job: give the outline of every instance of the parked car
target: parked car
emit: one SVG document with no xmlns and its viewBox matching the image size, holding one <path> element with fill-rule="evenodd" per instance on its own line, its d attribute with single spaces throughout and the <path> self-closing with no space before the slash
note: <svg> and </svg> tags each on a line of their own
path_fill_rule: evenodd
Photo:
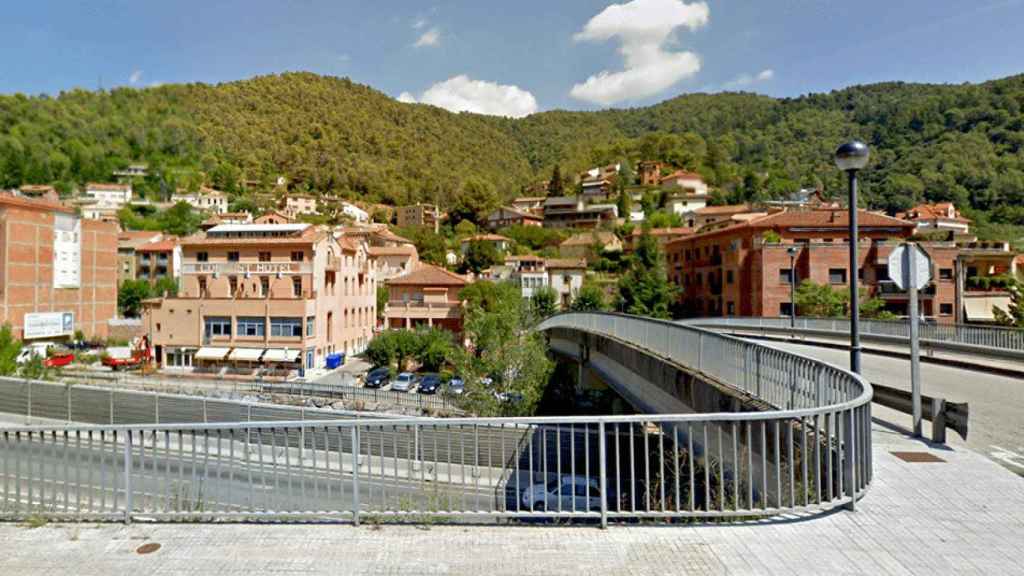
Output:
<svg viewBox="0 0 1024 576">
<path fill-rule="evenodd" d="M 24 345 L 16 358 L 16 364 L 23 364 L 29 361 L 35 356 L 46 359 L 48 354 L 48 350 L 55 344 L 48 342 L 38 342 Z"/>
<path fill-rule="evenodd" d="M 367 388 L 382 388 L 388 384 L 390 377 L 390 369 L 387 367 L 380 367 L 372 369 L 368 372 L 364 380 L 364 386 Z"/>
<path fill-rule="evenodd" d="M 407 372 L 401 372 L 398 376 L 391 384 L 391 388 L 393 391 L 408 392 L 412 391 L 415 387 L 416 383 L 416 378 L 414 374 Z"/>
<path fill-rule="evenodd" d="M 522 401 L 523 397 L 521 393 L 513 391 L 509 392 L 502 392 L 494 391 L 493 394 L 496 399 L 500 402 L 509 403 L 518 403 Z"/>
<path fill-rule="evenodd" d="M 522 496 L 522 505 L 525 510 L 544 511 L 591 511 L 601 508 L 601 495 L 597 479 L 576 475 L 565 475 L 545 483 L 534 484 L 525 489 Z"/>
<path fill-rule="evenodd" d="M 422 394 L 435 394 L 440 386 L 441 382 L 439 374 L 430 373 L 423 376 L 420 382 L 418 392 Z"/>
<path fill-rule="evenodd" d="M 449 393 L 455 395 L 462 395 L 465 390 L 464 380 L 460 377 L 456 376 L 450 379 L 447 384 L 447 388 Z"/>
</svg>

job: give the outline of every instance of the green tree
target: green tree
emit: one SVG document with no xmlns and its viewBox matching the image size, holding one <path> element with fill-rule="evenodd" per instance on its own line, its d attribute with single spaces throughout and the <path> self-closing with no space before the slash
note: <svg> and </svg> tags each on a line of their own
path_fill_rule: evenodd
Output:
<svg viewBox="0 0 1024 576">
<path fill-rule="evenodd" d="M 179 289 L 177 280 L 170 277 L 162 277 L 157 280 L 153 286 L 151 293 L 152 296 L 162 296 L 166 294 L 169 297 L 176 297 Z"/>
<path fill-rule="evenodd" d="M 376 292 L 376 301 L 377 317 L 378 321 L 384 320 L 386 308 L 390 298 L 388 286 L 382 284 L 378 284 Z"/>
<path fill-rule="evenodd" d="M 141 302 L 151 296 L 151 286 L 147 280 L 125 280 L 121 285 L 118 292 L 118 308 L 123 317 L 138 317 L 141 311 Z"/>
<path fill-rule="evenodd" d="M 620 189 L 617 201 L 619 216 L 629 222 L 629 218 L 632 211 L 632 198 L 630 193 L 628 193 L 624 188 Z"/>
<path fill-rule="evenodd" d="M 676 298 L 676 288 L 668 281 L 662 256 L 656 241 L 649 233 L 649 229 L 645 228 L 639 239 L 636 250 L 630 258 L 628 270 L 619 280 L 619 291 L 618 308 L 629 314 L 659 318 L 669 318 L 670 309 Z"/>
<path fill-rule="evenodd" d="M 534 314 L 541 319 L 548 317 L 554 314 L 558 311 L 558 296 L 554 289 L 549 286 L 545 286 L 535 289 L 531 297 L 531 304 Z"/>
<path fill-rule="evenodd" d="M 449 211 L 449 217 L 456 223 L 466 220 L 476 224 L 483 223 L 490 212 L 498 206 L 498 197 L 495 188 L 489 181 L 475 177 L 471 177 L 464 181 Z"/>
<path fill-rule="evenodd" d="M 842 288 L 834 288 L 829 285 L 816 283 L 810 280 L 804 280 L 797 288 L 794 295 L 798 315 L 802 316 L 839 318 L 849 316 L 849 290 Z M 882 299 L 868 296 L 867 288 L 860 288 L 859 293 L 859 307 L 861 316 L 865 318 L 882 319 L 891 319 L 896 316 L 885 309 L 885 303 Z"/>
<path fill-rule="evenodd" d="M 454 227 L 456 237 L 461 238 L 470 236 L 475 234 L 477 230 L 476 224 L 468 220 L 463 220 Z"/>
<path fill-rule="evenodd" d="M 585 282 L 576 297 L 572 302 L 570 307 L 572 311 L 581 312 L 595 312 L 606 311 L 608 308 L 607 300 L 603 289 L 599 286 L 593 283 Z"/>
<path fill-rule="evenodd" d="M 433 372 L 439 371 L 452 356 L 454 352 L 454 344 L 451 333 L 445 330 L 431 327 L 418 329 L 416 333 L 418 341 L 415 357 L 424 371 Z"/>
<path fill-rule="evenodd" d="M 564 192 L 564 184 L 560 166 L 561 165 L 555 164 L 552 173 L 551 177 L 548 183 L 548 196 L 553 197 L 562 196 Z"/>
<path fill-rule="evenodd" d="M 501 262 L 501 256 L 493 242 L 478 240 L 472 240 L 468 245 L 461 264 L 460 269 L 464 274 L 467 270 L 478 274 L 483 270 Z"/>
<path fill-rule="evenodd" d="M 169 234 L 180 236 L 187 236 L 196 232 L 203 220 L 202 216 L 196 213 L 191 206 L 184 202 L 179 202 L 158 215 L 160 230 Z"/>
<path fill-rule="evenodd" d="M 1007 290 L 1010 296 L 1010 302 L 1006 311 L 997 307 L 993 307 L 993 312 L 996 322 L 1001 325 L 1022 328 L 1024 328 L 1024 286 L 1019 280 L 1013 279 L 1007 284 Z"/>
<path fill-rule="evenodd" d="M 14 338 L 10 323 L 5 323 L 0 330 L 0 375 L 5 376 L 9 376 L 14 374 L 18 371 L 17 359 L 22 347 L 22 343 Z"/>
</svg>

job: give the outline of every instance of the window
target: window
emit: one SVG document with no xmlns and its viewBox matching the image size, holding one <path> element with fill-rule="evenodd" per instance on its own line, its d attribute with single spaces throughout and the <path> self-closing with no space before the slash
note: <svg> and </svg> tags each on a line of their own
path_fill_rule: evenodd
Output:
<svg viewBox="0 0 1024 576">
<path fill-rule="evenodd" d="M 196 257 L 197 262 L 208 262 L 208 253 L 204 251 L 205 252 L 197 252 Z"/>
<path fill-rule="evenodd" d="M 218 336 L 231 336 L 231 319 L 228 317 L 204 317 L 205 333 L 205 337 Z"/>
<path fill-rule="evenodd" d="M 792 308 L 792 303 L 788 302 L 781 302 L 779 310 L 780 316 L 790 316 Z"/>
<path fill-rule="evenodd" d="M 250 336 L 261 337 L 265 336 L 265 319 L 261 317 L 237 317 L 237 336 Z"/>
<path fill-rule="evenodd" d="M 874 271 L 875 280 L 878 282 L 882 282 L 890 280 L 887 266 L 875 266 Z"/>
<path fill-rule="evenodd" d="M 953 303 L 940 303 L 940 316 L 951 316 L 953 313 Z"/>
<path fill-rule="evenodd" d="M 727 270 L 726 273 L 726 282 L 731 285 L 734 281 L 734 274 L 732 270 Z"/>
<path fill-rule="evenodd" d="M 266 297 L 269 295 L 269 278 L 265 276 L 261 276 L 260 279 L 261 292 L 261 296 Z"/>
<path fill-rule="evenodd" d="M 306 320 L 306 337 L 313 337 L 315 334 L 315 316 L 308 316 Z"/>
<path fill-rule="evenodd" d="M 293 286 L 293 295 L 297 297 L 301 296 L 302 292 L 302 278 L 297 276 L 292 278 Z"/>
<path fill-rule="evenodd" d="M 238 290 L 238 276 L 229 276 L 228 281 L 229 279 L 230 292 L 232 296 L 236 295 Z"/>
<path fill-rule="evenodd" d="M 949 281 L 953 280 L 953 269 L 949 268 L 940 268 L 939 272 L 939 276 L 940 280 Z"/>
<path fill-rule="evenodd" d="M 779 269 L 779 283 L 784 284 L 789 284 L 793 281 L 792 270 L 789 268 Z"/>
<path fill-rule="evenodd" d="M 862 268 L 858 268 L 858 279 L 860 280 L 864 280 L 864 269 Z"/>
<path fill-rule="evenodd" d="M 207 294 L 207 285 L 206 278 L 202 276 L 198 278 L 198 286 L 199 292 L 201 297 L 205 297 Z"/>
<path fill-rule="evenodd" d="M 295 251 L 291 252 L 291 261 L 296 262 L 302 262 L 304 258 L 304 252 L 300 251 Z"/>
<path fill-rule="evenodd" d="M 302 337 L 302 318 L 271 317 L 271 337 Z"/>
<path fill-rule="evenodd" d="M 729 316 L 735 315 L 735 303 L 731 301 L 727 302 L 727 315 L 731 315 Z"/>
<path fill-rule="evenodd" d="M 832 284 L 844 284 L 847 282 L 846 269 L 840 268 L 829 268 L 829 282 Z"/>
<path fill-rule="evenodd" d="M 238 262 L 239 260 L 239 252 L 235 251 L 229 251 L 227 254 L 227 260 L 230 262 Z"/>
<path fill-rule="evenodd" d="M 259 262 L 270 262 L 271 260 L 271 253 L 269 252 L 264 252 L 262 251 L 258 253 L 258 258 Z"/>
</svg>

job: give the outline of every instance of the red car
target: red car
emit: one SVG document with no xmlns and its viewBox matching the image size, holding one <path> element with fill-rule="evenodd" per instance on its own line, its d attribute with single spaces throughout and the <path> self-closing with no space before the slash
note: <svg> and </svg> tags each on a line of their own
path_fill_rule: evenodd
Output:
<svg viewBox="0 0 1024 576">
<path fill-rule="evenodd" d="M 70 353 L 66 353 L 64 354 L 59 354 L 48 357 L 44 360 L 44 365 L 47 367 L 61 367 L 69 365 L 74 361 L 74 354 Z"/>
</svg>

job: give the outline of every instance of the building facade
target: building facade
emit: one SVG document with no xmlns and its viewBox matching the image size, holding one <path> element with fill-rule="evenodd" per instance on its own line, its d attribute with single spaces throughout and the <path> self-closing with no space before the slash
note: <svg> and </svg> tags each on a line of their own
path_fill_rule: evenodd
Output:
<svg viewBox="0 0 1024 576">
<path fill-rule="evenodd" d="M 513 226 L 535 226 L 539 227 L 543 225 L 543 217 L 536 214 L 513 207 L 509 206 L 499 208 L 491 213 L 487 218 L 487 226 L 489 230 L 496 231 L 502 228 Z"/>
<path fill-rule="evenodd" d="M 179 191 L 171 196 L 171 203 L 185 202 L 197 210 L 207 211 L 217 214 L 223 214 L 228 212 L 228 197 L 222 192 L 206 187 L 202 187 L 198 192 L 191 192 Z"/>
<path fill-rule="evenodd" d="M 441 217 L 440 212 L 437 206 L 432 204 L 424 204 L 418 203 L 414 205 L 398 207 L 396 210 L 396 222 L 399 227 L 424 227 L 433 229 L 436 234 L 439 230 Z"/>
<path fill-rule="evenodd" d="M 147 301 L 144 322 L 158 361 L 164 368 L 285 377 L 323 366 L 328 355 L 341 352 L 351 354 L 361 352 L 369 342 L 374 324 L 376 283 L 364 246 L 347 239 L 337 239 L 328 231 L 307 224 L 222 225 L 181 241 L 182 258 L 181 283 L 178 296 Z"/>
<path fill-rule="evenodd" d="M 433 265 L 421 263 L 416 269 L 407 274 L 388 281 L 389 300 L 386 313 L 386 326 L 393 329 L 410 329 L 422 326 L 436 326 L 458 334 L 463 330 L 463 308 L 460 292 L 469 283 L 463 277 Z"/>
<path fill-rule="evenodd" d="M 294 220 L 301 215 L 315 215 L 319 213 L 318 201 L 316 197 L 308 194 L 289 194 L 284 200 L 282 208 L 285 215 Z"/>
<path fill-rule="evenodd" d="M 83 217 L 87 219 L 98 220 L 116 218 L 117 211 L 129 204 L 132 200 L 133 194 L 131 183 L 120 184 L 116 183 L 88 183 L 85 188 L 84 196 L 81 200 Z"/>
<path fill-rule="evenodd" d="M 163 233 L 154 231 L 122 231 L 118 235 L 117 278 L 118 287 L 126 280 L 135 280 L 137 270 L 136 249 L 140 246 L 163 239 Z"/>
<path fill-rule="evenodd" d="M 544 202 L 544 217 L 543 226 L 549 228 L 580 228 L 589 229 L 615 226 L 619 217 L 617 205 L 613 204 L 586 204 L 582 198 L 568 197 L 551 197 Z"/>
<path fill-rule="evenodd" d="M 0 199 L 0 322 L 9 323 L 16 338 L 27 340 L 71 337 L 76 330 L 81 330 L 87 338 L 107 338 L 109 320 L 117 316 L 118 234 L 116 223 L 80 219 L 72 210 L 58 204 L 4 195 Z"/>
<path fill-rule="evenodd" d="M 177 281 L 180 277 L 182 258 L 182 252 L 177 238 L 169 237 L 137 246 L 135 250 L 135 279 L 148 281 L 152 286 L 163 279 L 171 279 Z"/>
</svg>

